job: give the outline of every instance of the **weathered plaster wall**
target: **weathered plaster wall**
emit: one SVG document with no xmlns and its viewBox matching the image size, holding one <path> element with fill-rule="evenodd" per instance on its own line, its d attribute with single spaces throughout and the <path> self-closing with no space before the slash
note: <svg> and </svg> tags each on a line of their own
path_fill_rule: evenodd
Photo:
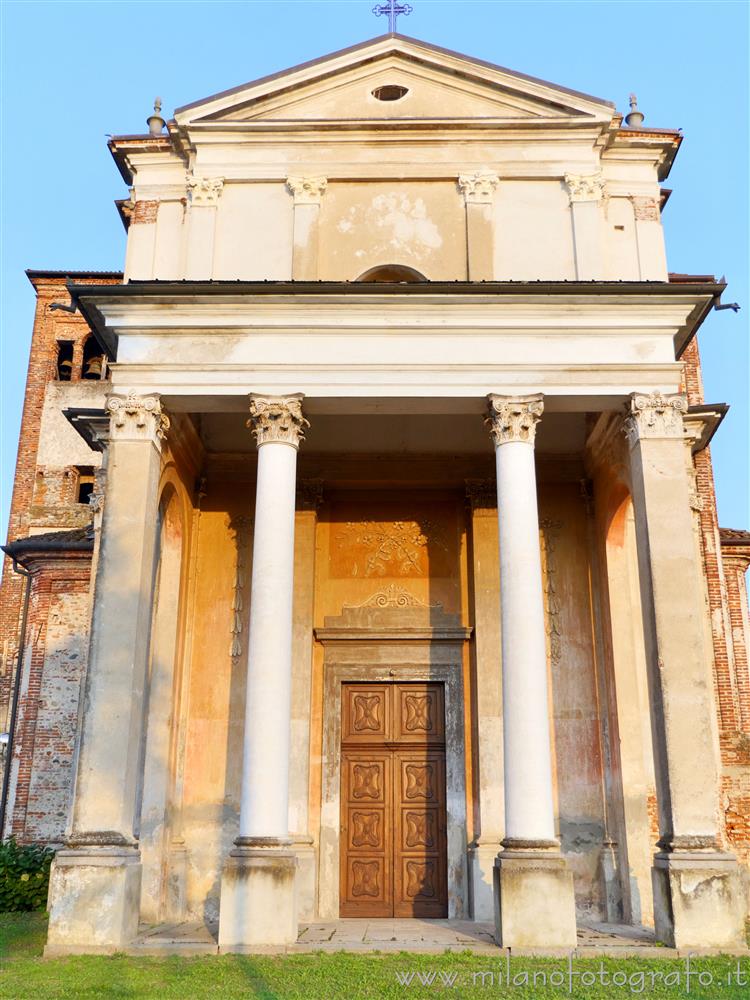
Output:
<svg viewBox="0 0 750 1000">
<path fill-rule="evenodd" d="M 455 183 L 437 181 L 428 183 L 401 180 L 394 182 L 346 183 L 330 183 L 321 203 L 320 232 L 320 277 L 324 280 L 353 280 L 374 266 L 394 263 L 412 267 L 432 280 L 452 280 L 466 276 L 465 210 L 462 198 Z"/>
</svg>

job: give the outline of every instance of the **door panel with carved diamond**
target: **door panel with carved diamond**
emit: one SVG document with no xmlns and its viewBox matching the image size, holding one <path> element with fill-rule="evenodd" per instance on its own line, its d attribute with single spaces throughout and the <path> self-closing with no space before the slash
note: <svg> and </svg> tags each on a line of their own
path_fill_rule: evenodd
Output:
<svg viewBox="0 0 750 1000">
<path fill-rule="evenodd" d="M 342 691 L 341 850 L 341 915 L 367 917 L 394 916 L 447 917 L 445 770 L 443 685 L 426 683 L 386 684 L 345 684 Z"/>
</svg>

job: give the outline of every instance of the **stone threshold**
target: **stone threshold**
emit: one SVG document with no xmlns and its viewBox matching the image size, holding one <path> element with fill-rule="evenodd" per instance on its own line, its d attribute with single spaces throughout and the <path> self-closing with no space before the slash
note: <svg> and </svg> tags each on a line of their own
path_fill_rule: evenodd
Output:
<svg viewBox="0 0 750 1000">
<path fill-rule="evenodd" d="M 714 949 L 671 949 L 657 944 L 652 931 L 646 928 L 593 922 L 577 927 L 577 947 L 571 951 L 563 949 L 500 949 L 494 942 L 493 924 L 465 920 L 385 919 L 344 919 L 329 921 L 313 921 L 301 924 L 297 943 L 285 946 L 259 946 L 246 949 L 247 954 L 301 954 L 319 952 L 396 953 L 402 951 L 429 954 L 466 951 L 495 957 L 506 956 L 509 952 L 515 957 L 568 957 L 571 953 L 574 958 L 681 958 L 690 955 L 748 954 L 748 949 L 730 952 Z M 185 923 L 141 927 L 138 939 L 124 951 L 131 955 L 178 955 L 189 956 L 218 954 L 218 924 Z"/>
</svg>

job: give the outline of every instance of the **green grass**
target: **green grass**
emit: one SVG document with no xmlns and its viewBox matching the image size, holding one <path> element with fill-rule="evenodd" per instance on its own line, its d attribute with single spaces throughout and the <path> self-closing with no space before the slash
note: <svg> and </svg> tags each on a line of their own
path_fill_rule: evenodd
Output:
<svg viewBox="0 0 750 1000">
<path fill-rule="evenodd" d="M 86 956 L 49 960 L 41 959 L 46 923 L 44 914 L 0 914 L 0 997 L 4 1000 L 56 1000 L 60 998 L 137 998 L 141 1000 L 193 1000 L 233 998 L 299 998 L 305 1000 L 390 1000 L 409 997 L 507 998 L 546 1000 L 573 996 L 596 1000 L 642 996 L 662 1000 L 689 996 L 698 1000 L 747 1000 L 750 995 L 750 959 L 739 960 L 746 984 L 728 980 L 737 971 L 737 958 L 693 959 L 692 971 L 703 975 L 703 985 L 694 974 L 688 995 L 684 959 L 574 960 L 573 969 L 580 974 L 599 975 L 600 965 L 611 978 L 617 973 L 626 980 L 620 986 L 590 985 L 575 979 L 572 995 L 566 986 L 549 985 L 551 974 L 567 975 L 565 960 L 515 958 L 510 967 L 517 984 L 507 986 L 504 979 L 507 969 L 503 959 L 466 953 L 435 956 L 405 953 L 377 955 L 349 953 L 299 955 L 283 957 L 217 956 L 194 958 L 147 958 Z M 493 973 L 495 981 L 486 976 L 483 985 L 471 985 L 474 973 Z M 399 983 L 398 975 L 415 973 L 410 985 Z M 431 985 L 421 984 L 418 975 L 434 977 Z M 450 987 L 442 976 L 455 977 Z M 548 986 L 542 985 L 541 974 L 548 976 Z"/>
</svg>

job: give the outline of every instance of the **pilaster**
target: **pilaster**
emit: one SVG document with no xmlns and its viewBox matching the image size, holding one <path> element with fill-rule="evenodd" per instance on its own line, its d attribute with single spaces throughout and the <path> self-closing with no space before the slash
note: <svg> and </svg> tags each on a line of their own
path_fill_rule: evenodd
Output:
<svg viewBox="0 0 750 1000">
<path fill-rule="evenodd" d="M 292 276 L 293 280 L 318 280 L 320 276 L 319 271 L 319 217 L 322 198 L 326 190 L 328 182 L 324 176 L 290 176 L 287 180 L 287 186 L 294 198 L 293 215 L 294 213 Z"/>
<path fill-rule="evenodd" d="M 494 861 L 501 848 L 504 826 L 503 741 L 502 707 L 501 650 L 497 489 L 495 480 L 467 480 L 466 491 L 471 520 L 471 548 L 474 606 L 474 647 L 475 651 L 479 814 L 478 835 L 469 849 L 469 868 L 472 890 L 473 919 L 491 922 L 494 918 L 493 879 Z"/>
<path fill-rule="evenodd" d="M 301 480 L 297 488 L 295 527 L 295 587 L 293 611 L 291 721 L 289 810 L 289 828 L 298 863 L 297 886 L 299 920 L 313 919 L 316 912 L 316 852 L 309 825 L 310 732 L 316 537 L 318 510 L 323 497 L 323 484 L 321 480 Z"/>
<path fill-rule="evenodd" d="M 216 218 L 219 200 L 224 186 L 224 177 L 198 177 L 190 172 L 186 176 L 186 181 L 188 196 L 188 218 L 185 266 L 185 279 L 190 280 L 210 280 L 213 276 L 213 267 Z"/>
<path fill-rule="evenodd" d="M 660 219 L 659 201 L 655 196 L 631 196 L 631 201 L 633 208 L 640 280 L 668 281 L 668 271 L 665 251 L 663 230 Z"/>
<path fill-rule="evenodd" d="M 565 182 L 569 197 L 572 218 L 576 269 L 576 279 L 581 280 L 600 280 L 605 277 L 603 235 L 602 204 L 606 196 L 606 186 L 601 170 L 590 174 L 565 174 Z"/>
<path fill-rule="evenodd" d="M 660 838 L 652 872 L 657 936 L 666 944 L 679 947 L 734 947 L 742 942 L 742 909 L 736 860 L 721 849 L 719 822 L 719 753 L 712 665 L 704 628 L 704 595 L 702 571 L 694 539 L 683 418 L 688 409 L 685 395 L 632 394 L 623 426 L 630 445 L 630 458 L 654 744 Z"/>
<path fill-rule="evenodd" d="M 478 172 L 473 174 L 459 175 L 458 186 L 464 197 L 466 209 L 467 275 L 469 281 L 488 281 L 494 279 L 494 194 L 500 179 L 495 173 L 487 172 Z"/>
<path fill-rule="evenodd" d="M 139 396 L 133 393 L 109 395 L 106 406 L 110 419 L 107 480 L 87 671 L 82 699 L 83 705 L 71 821 L 66 850 L 57 854 L 50 880 L 48 952 L 56 954 L 84 950 L 109 951 L 118 950 L 136 935 L 139 915 L 141 868 L 138 846 L 141 749 L 145 736 L 144 707 L 156 551 L 157 493 L 161 461 L 161 444 L 169 425 L 157 395 Z"/>
</svg>

